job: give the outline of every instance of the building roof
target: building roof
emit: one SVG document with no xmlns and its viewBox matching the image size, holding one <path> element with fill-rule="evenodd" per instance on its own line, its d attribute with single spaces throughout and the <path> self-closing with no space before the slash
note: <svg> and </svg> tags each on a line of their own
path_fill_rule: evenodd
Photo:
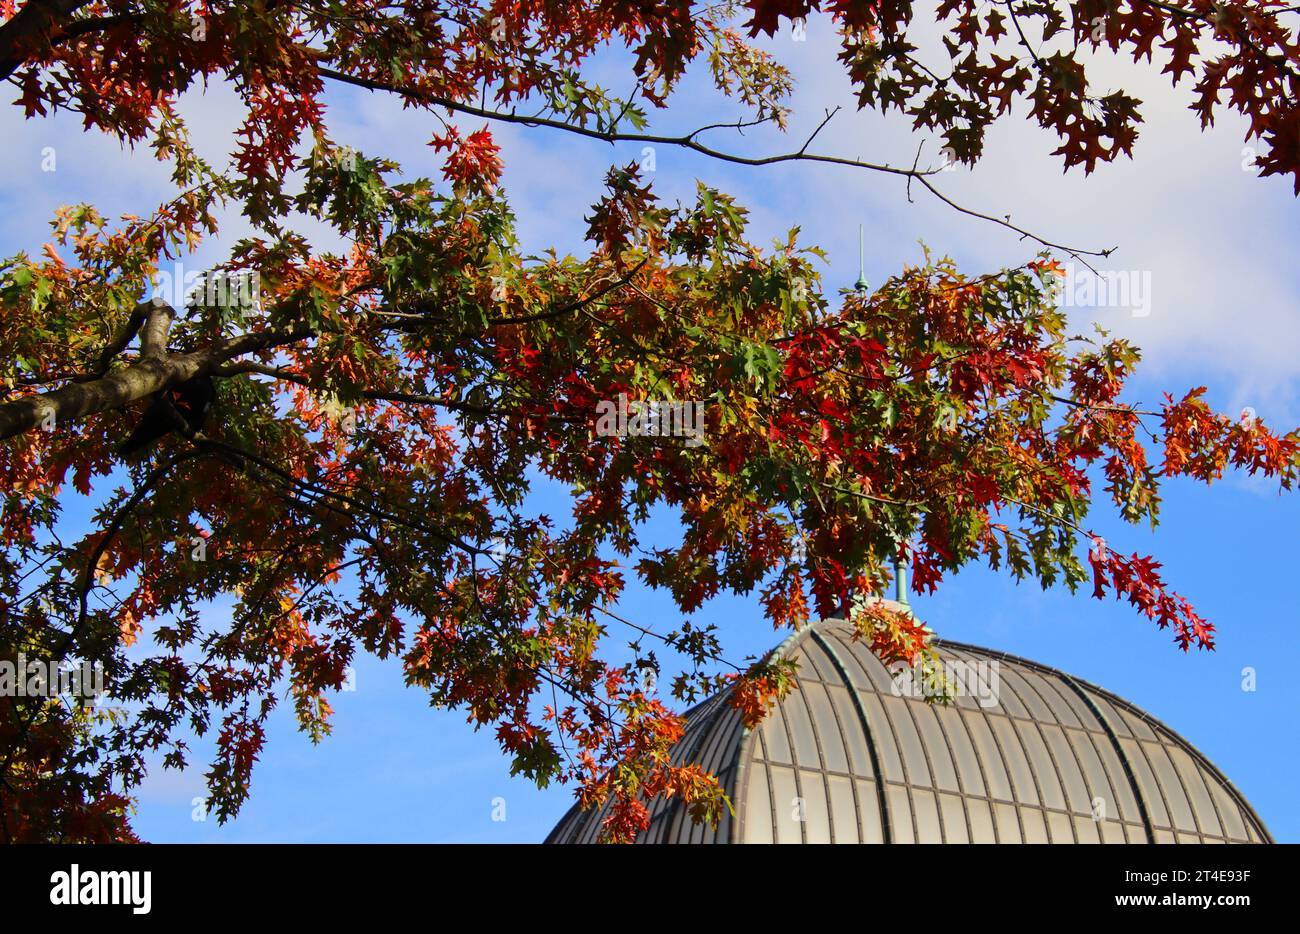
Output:
<svg viewBox="0 0 1300 934">
<path fill-rule="evenodd" d="M 803 629 L 775 651 L 798 661 L 797 686 L 757 730 L 746 730 L 724 691 L 688 711 L 685 735 L 674 748 L 674 763 L 697 762 L 718 776 L 735 808 L 716 828 L 694 824 L 677 801 L 655 801 L 649 828 L 637 842 L 1273 842 L 1259 817 L 1223 774 L 1183 738 L 1144 711 L 1101 688 L 1044 665 L 965 644 L 939 640 L 939 652 L 951 676 L 965 686 L 952 705 L 933 704 L 898 687 L 890 673 L 844 620 L 831 619 Z M 546 842 L 594 843 L 607 810 L 579 811 L 575 806 L 554 829 Z"/>
</svg>

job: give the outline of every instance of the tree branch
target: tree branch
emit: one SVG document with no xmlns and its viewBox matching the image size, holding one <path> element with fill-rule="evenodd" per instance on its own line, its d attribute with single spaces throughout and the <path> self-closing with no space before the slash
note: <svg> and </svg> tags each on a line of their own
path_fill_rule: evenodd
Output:
<svg viewBox="0 0 1300 934">
<path fill-rule="evenodd" d="M 141 359 L 162 359 L 166 357 L 168 340 L 171 326 L 175 318 L 175 310 L 169 305 L 156 298 L 145 304 L 146 315 L 140 337 Z"/>
<path fill-rule="evenodd" d="M 93 588 L 95 568 L 128 517 L 171 469 L 179 464 L 199 457 L 202 451 L 190 450 L 170 458 L 153 469 L 140 483 L 125 503 L 117 509 L 89 556 L 76 582 L 78 597 L 78 617 L 51 658 L 58 662 L 68 658 L 75 649 L 89 619 L 88 597 Z M 5 775 L 16 754 L 24 748 L 24 743 L 41 709 L 38 705 L 21 725 L 19 734 L 0 766 L 0 776 Z"/>
<path fill-rule="evenodd" d="M 700 143 L 694 138 L 699 130 L 685 136 L 668 136 L 652 134 L 597 130 L 556 119 L 495 111 L 424 93 L 415 89 L 373 79 L 350 75 L 319 64 L 316 71 L 323 77 L 369 90 L 393 93 L 425 105 L 444 107 L 452 111 L 493 121 L 556 129 L 604 142 L 640 142 L 673 146 L 688 149 L 719 160 L 743 165 L 758 166 L 791 161 L 813 161 L 869 169 L 895 175 L 932 174 L 940 170 L 925 170 L 921 172 L 851 158 L 798 152 L 756 157 L 750 157 L 724 152 Z"/>
<path fill-rule="evenodd" d="M 142 302 L 137 305 L 120 331 L 104 348 L 94 369 L 89 373 L 76 378 L 75 382 L 86 382 L 104 377 L 108 372 L 113 359 L 126 349 L 144 324 L 150 307 L 150 302 Z"/>
<path fill-rule="evenodd" d="M 581 421 L 578 417 L 551 413 L 528 414 L 521 411 L 488 407 L 432 395 L 391 390 L 362 390 L 358 393 L 361 398 L 382 402 L 397 402 L 438 407 L 458 412 L 486 417 L 516 417 L 530 419 L 545 419 L 559 421 Z M 313 383 L 305 375 L 276 367 L 250 361 L 236 364 L 219 366 L 212 370 L 213 375 L 225 377 L 253 373 L 293 383 L 318 392 L 327 392 L 327 388 Z"/>
<path fill-rule="evenodd" d="M 556 129 L 604 142 L 639 142 L 671 146 L 690 150 L 720 161 L 747 166 L 760 166 L 799 161 L 823 163 L 870 170 L 919 181 L 942 202 L 963 214 L 1001 226 L 1050 249 L 1058 249 L 1082 260 L 1083 256 L 1109 256 L 1113 249 L 1091 250 L 1070 247 L 1049 240 L 1013 224 L 1008 220 L 963 207 L 942 193 L 928 178 L 942 169 L 908 169 L 851 158 L 807 153 L 802 149 L 796 152 L 754 157 L 725 152 L 697 142 L 694 133 L 683 136 L 671 136 L 598 130 L 572 124 L 562 120 L 494 111 L 375 79 L 350 75 L 319 64 L 316 71 L 323 77 L 368 90 L 392 93 L 430 107 L 440 106 L 452 111 L 493 121 Z M 824 125 L 833 113 L 822 120 Z"/>
<path fill-rule="evenodd" d="M 315 335 L 311 329 L 301 328 L 285 332 L 262 332 L 227 338 L 197 352 L 144 358 L 125 369 L 87 382 L 70 384 L 52 392 L 30 395 L 0 405 L 0 441 L 23 433 L 43 424 L 50 427 L 90 415 L 118 408 L 211 371 L 216 365 L 245 353 L 293 343 Z M 158 321 L 167 317 L 159 314 Z"/>
<path fill-rule="evenodd" d="M 89 4 L 89 0 L 30 0 L 11 19 L 0 25 L 0 80 L 8 78 L 42 42 L 49 42 L 49 35 L 54 27 L 66 22 L 76 11 Z"/>
<path fill-rule="evenodd" d="M 245 363 L 239 367 L 221 367 L 225 362 L 250 352 L 293 343 L 317 335 L 315 330 L 304 326 L 287 332 L 261 332 L 228 338 L 199 351 L 181 355 L 166 353 L 168 336 L 175 314 L 170 305 L 156 299 L 138 304 L 123 329 L 104 350 L 93 375 L 72 378 L 73 382 L 54 391 L 30 395 L 0 404 L 0 441 L 42 426 L 52 427 L 90 415 L 118 408 L 203 374 L 232 375 L 242 372 L 259 372 L 285 379 L 294 377 L 281 371 Z M 626 274 L 584 297 L 538 313 L 494 320 L 489 325 L 514 325 L 545 320 L 584 309 L 587 305 L 628 284 L 649 261 L 646 257 Z M 500 413 L 446 400 L 412 396 L 399 399 L 392 394 L 366 393 L 369 398 L 437 404 L 475 414 L 490 415 Z M 115 373 L 107 373 L 112 361 L 139 331 L 141 348 L 139 361 Z"/>
</svg>

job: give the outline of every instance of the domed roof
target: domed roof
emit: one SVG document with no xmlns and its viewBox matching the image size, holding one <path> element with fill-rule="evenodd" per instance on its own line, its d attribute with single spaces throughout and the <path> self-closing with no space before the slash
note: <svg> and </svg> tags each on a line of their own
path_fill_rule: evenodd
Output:
<svg viewBox="0 0 1300 934">
<path fill-rule="evenodd" d="M 718 776 L 736 810 L 715 828 L 694 824 L 678 801 L 655 800 L 649 826 L 637 842 L 679 843 L 860 842 L 1273 842 L 1262 822 L 1234 786 L 1187 741 L 1135 706 L 1102 689 L 1054 669 L 1002 653 L 948 641 L 936 642 L 947 673 L 960 687 L 953 705 L 932 704 L 892 675 L 843 620 L 830 619 L 803 629 L 776 650 L 798 661 L 797 687 L 756 730 L 746 730 L 724 691 L 688 711 L 685 735 L 674 748 L 674 763 L 697 762 Z M 546 842 L 594 843 L 606 808 L 583 812 L 574 807 L 553 830 Z"/>
</svg>

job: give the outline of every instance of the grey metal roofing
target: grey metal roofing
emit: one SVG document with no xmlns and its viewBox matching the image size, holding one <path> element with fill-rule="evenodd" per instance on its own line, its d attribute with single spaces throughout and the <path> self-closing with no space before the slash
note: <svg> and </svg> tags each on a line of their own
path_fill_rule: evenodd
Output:
<svg viewBox="0 0 1300 934">
<path fill-rule="evenodd" d="M 899 693 L 889 671 L 843 620 L 831 619 L 806 628 L 775 650 L 798 661 L 797 687 L 756 730 L 746 730 L 724 691 L 687 712 L 685 734 L 672 751 L 675 764 L 698 763 L 717 775 L 736 809 L 715 828 L 693 823 L 678 801 L 655 801 L 649 826 L 637 842 L 663 843 L 996 842 L 1273 842 L 1259 817 L 1223 774 L 1183 738 L 1139 708 L 1096 686 L 1049 667 L 1003 653 L 954 642 L 938 641 L 940 656 L 968 685 L 949 707 Z M 595 843 L 606 808 L 579 811 L 575 805 L 548 836 L 547 843 Z"/>
</svg>

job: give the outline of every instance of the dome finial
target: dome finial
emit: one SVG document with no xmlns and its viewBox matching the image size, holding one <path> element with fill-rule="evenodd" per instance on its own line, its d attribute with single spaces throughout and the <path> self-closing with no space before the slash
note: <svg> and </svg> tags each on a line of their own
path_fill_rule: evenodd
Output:
<svg viewBox="0 0 1300 934">
<path fill-rule="evenodd" d="M 864 240 L 863 225 L 859 224 L 859 276 L 853 287 L 856 292 L 864 292 L 869 288 L 869 284 L 865 277 L 864 266 Z"/>
</svg>

